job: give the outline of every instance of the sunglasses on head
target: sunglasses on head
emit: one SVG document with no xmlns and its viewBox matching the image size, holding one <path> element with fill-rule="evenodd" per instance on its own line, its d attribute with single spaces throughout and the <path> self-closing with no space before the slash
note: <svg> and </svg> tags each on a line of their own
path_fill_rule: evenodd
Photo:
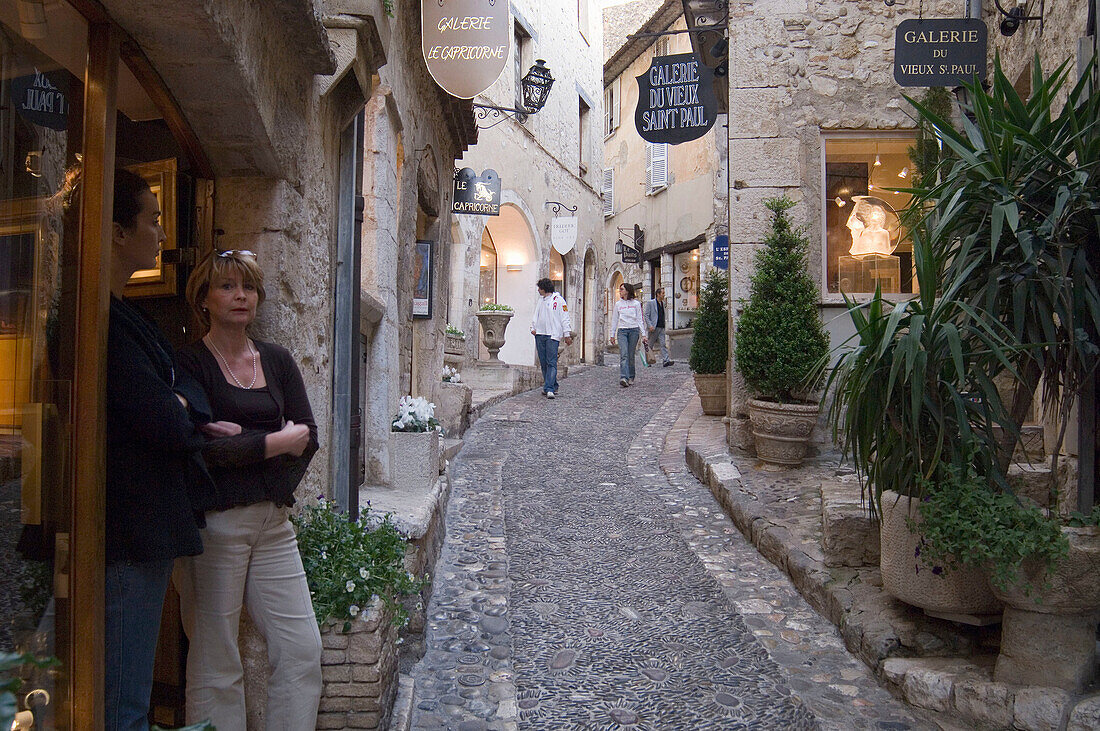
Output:
<svg viewBox="0 0 1100 731">
<path fill-rule="evenodd" d="M 250 257 L 254 259 L 256 258 L 256 254 L 249 250 L 232 249 L 232 250 L 217 251 L 217 256 L 221 258 L 230 258 L 236 256 L 241 256 Z"/>
</svg>

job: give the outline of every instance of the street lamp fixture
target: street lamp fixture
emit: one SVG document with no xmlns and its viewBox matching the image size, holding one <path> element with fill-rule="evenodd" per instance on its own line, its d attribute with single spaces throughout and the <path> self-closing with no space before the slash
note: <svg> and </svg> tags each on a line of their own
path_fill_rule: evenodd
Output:
<svg viewBox="0 0 1100 731">
<path fill-rule="evenodd" d="M 490 115 L 500 118 L 490 124 L 483 126 L 479 124 L 479 129 L 488 129 L 508 119 L 513 118 L 523 122 L 529 114 L 537 113 L 545 106 L 550 90 L 555 80 L 544 60 L 538 59 L 521 80 L 523 101 L 522 108 L 511 108 L 474 103 L 472 106 L 477 110 L 477 121 L 485 120 Z"/>
</svg>

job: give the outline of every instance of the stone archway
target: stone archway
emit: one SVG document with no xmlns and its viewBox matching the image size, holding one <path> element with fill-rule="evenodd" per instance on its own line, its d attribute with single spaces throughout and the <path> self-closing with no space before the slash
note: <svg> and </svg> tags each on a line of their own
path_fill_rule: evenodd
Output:
<svg viewBox="0 0 1100 731">
<path fill-rule="evenodd" d="M 529 326 L 533 315 L 539 269 L 538 249 L 530 220 L 520 206 L 506 201 L 500 208 L 500 215 L 489 220 L 486 225 L 497 253 L 496 266 L 496 303 L 510 305 L 515 313 L 507 331 L 505 344 L 498 355 L 504 362 L 520 365 L 532 365 L 535 361 L 534 341 L 529 335 Z"/>
<path fill-rule="evenodd" d="M 597 284 L 596 259 L 595 252 L 589 248 L 584 257 L 582 278 L 583 286 L 581 304 L 581 357 L 584 362 L 595 363 L 597 337 L 596 333 L 597 313 Z"/>
</svg>

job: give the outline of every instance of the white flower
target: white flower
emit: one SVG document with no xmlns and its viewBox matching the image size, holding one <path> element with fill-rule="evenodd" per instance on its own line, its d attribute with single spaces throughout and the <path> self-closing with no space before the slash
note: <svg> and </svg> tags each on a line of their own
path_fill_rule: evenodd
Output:
<svg viewBox="0 0 1100 731">
<path fill-rule="evenodd" d="M 354 582 L 349 580 L 346 584 L 346 592 L 351 593 L 355 591 L 356 586 Z"/>
<path fill-rule="evenodd" d="M 359 571 L 361 578 L 366 579 L 367 579 L 369 575 L 369 571 L 364 567 L 362 567 Z"/>
<path fill-rule="evenodd" d="M 361 609 L 355 604 L 349 606 L 349 616 L 353 617 L 357 616 Z"/>
</svg>

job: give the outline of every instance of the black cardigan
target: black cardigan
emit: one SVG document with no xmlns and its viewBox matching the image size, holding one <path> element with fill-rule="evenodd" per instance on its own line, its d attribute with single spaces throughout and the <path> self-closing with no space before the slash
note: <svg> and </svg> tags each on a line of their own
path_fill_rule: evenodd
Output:
<svg viewBox="0 0 1100 731">
<path fill-rule="evenodd" d="M 210 499 L 215 487 L 199 453 L 205 441 L 195 425 L 210 421 L 210 408 L 199 384 L 171 361 L 172 348 L 154 323 L 129 302 L 111 297 L 108 336 L 105 406 L 106 454 L 106 560 L 152 561 L 202 553 L 199 530 L 204 524 L 199 505 Z M 175 394 L 180 393 L 190 402 L 185 409 Z"/>
<path fill-rule="evenodd" d="M 208 439 L 202 450 L 216 487 L 213 497 L 201 507 L 205 510 L 222 510 L 268 500 L 280 505 L 294 505 L 294 493 L 318 447 L 317 430 L 301 374 L 288 350 L 276 344 L 254 341 L 261 358 L 261 364 L 271 395 L 278 407 L 282 420 L 308 425 L 310 433 L 309 445 L 300 458 L 285 454 L 268 459 L 264 459 L 266 431 L 248 430 L 235 437 Z M 202 341 L 180 349 L 176 355 L 180 363 L 204 388 L 209 398 L 214 420 L 225 420 L 228 403 L 238 389 L 227 382 L 214 356 Z"/>
</svg>

